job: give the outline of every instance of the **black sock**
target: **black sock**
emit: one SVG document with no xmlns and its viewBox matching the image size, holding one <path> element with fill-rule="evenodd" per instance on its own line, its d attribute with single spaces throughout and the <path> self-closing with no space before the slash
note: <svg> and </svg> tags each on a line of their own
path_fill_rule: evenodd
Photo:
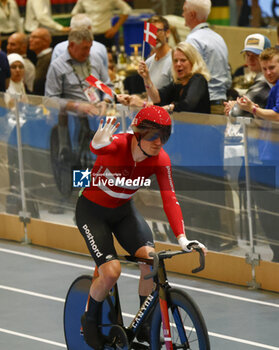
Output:
<svg viewBox="0 0 279 350">
<path fill-rule="evenodd" d="M 101 307 L 103 302 L 99 302 L 94 299 L 90 296 L 88 304 L 87 317 L 91 319 L 90 320 L 98 322 L 99 310 L 100 312 Z"/>
</svg>

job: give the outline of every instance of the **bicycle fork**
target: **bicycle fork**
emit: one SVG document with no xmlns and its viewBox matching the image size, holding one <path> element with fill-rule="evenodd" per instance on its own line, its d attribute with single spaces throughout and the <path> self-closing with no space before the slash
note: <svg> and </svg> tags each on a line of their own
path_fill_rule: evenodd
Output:
<svg viewBox="0 0 279 350">
<path fill-rule="evenodd" d="M 181 339 L 182 344 L 185 344 L 186 348 L 189 348 L 189 344 L 186 335 L 182 320 L 181 319 L 180 313 L 177 307 L 173 306 L 169 296 L 169 291 L 172 288 L 169 286 L 164 266 L 164 261 L 160 261 L 159 265 L 157 282 L 159 286 L 158 285 L 159 291 L 159 300 L 161 315 L 162 320 L 163 334 L 165 345 L 167 350 L 173 350 L 173 346 L 171 334 L 171 326 L 169 316 L 169 306 L 174 320 L 179 333 L 180 341 Z"/>
</svg>

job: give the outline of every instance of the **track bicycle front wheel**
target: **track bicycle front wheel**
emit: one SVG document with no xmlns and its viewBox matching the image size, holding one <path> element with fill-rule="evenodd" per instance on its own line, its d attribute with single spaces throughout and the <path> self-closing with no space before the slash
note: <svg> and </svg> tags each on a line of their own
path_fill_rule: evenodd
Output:
<svg viewBox="0 0 279 350">
<path fill-rule="evenodd" d="M 204 319 L 197 305 L 189 295 L 183 291 L 177 289 L 171 288 L 168 293 L 169 301 L 169 306 L 168 311 L 171 329 L 171 336 L 173 345 L 173 349 L 209 350 L 210 350 L 210 344 L 207 330 Z M 166 349 L 166 346 L 163 340 L 163 331 L 160 307 L 159 302 L 154 311 L 152 319 L 152 323 L 150 337 L 150 349 L 153 350 Z"/>
</svg>

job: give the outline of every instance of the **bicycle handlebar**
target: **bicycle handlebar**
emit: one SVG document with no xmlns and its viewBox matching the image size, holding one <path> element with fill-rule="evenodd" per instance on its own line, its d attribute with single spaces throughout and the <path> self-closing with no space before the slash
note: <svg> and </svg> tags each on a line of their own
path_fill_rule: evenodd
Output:
<svg viewBox="0 0 279 350">
<path fill-rule="evenodd" d="M 147 280 L 154 277 L 158 274 L 159 261 L 162 260 L 166 259 L 171 258 L 176 255 L 182 254 L 189 253 L 189 252 L 182 250 L 178 250 L 180 251 L 161 251 L 157 253 L 153 252 L 150 252 L 148 256 L 153 257 L 153 269 L 151 273 L 143 277 Z M 205 265 L 205 258 L 203 250 L 193 243 L 191 247 L 199 253 L 199 263 L 200 263 L 198 267 L 192 270 L 192 273 L 196 273 L 201 271 L 204 269 Z"/>
</svg>

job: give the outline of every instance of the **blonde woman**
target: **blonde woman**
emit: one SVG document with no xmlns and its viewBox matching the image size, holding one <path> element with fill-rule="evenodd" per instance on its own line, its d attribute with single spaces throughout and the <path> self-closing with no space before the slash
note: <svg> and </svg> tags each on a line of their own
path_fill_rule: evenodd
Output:
<svg viewBox="0 0 279 350">
<path fill-rule="evenodd" d="M 159 89 L 154 86 L 150 78 L 148 70 L 144 62 L 141 62 L 138 71 L 144 80 L 146 91 L 149 98 L 155 104 L 163 106 L 170 111 L 175 111 L 179 112 L 183 111 L 187 111 L 203 113 L 210 113 L 210 102 L 207 82 L 210 77 L 204 61 L 196 49 L 190 44 L 185 42 L 181 42 L 172 50 L 172 66 L 173 82 Z"/>
</svg>

